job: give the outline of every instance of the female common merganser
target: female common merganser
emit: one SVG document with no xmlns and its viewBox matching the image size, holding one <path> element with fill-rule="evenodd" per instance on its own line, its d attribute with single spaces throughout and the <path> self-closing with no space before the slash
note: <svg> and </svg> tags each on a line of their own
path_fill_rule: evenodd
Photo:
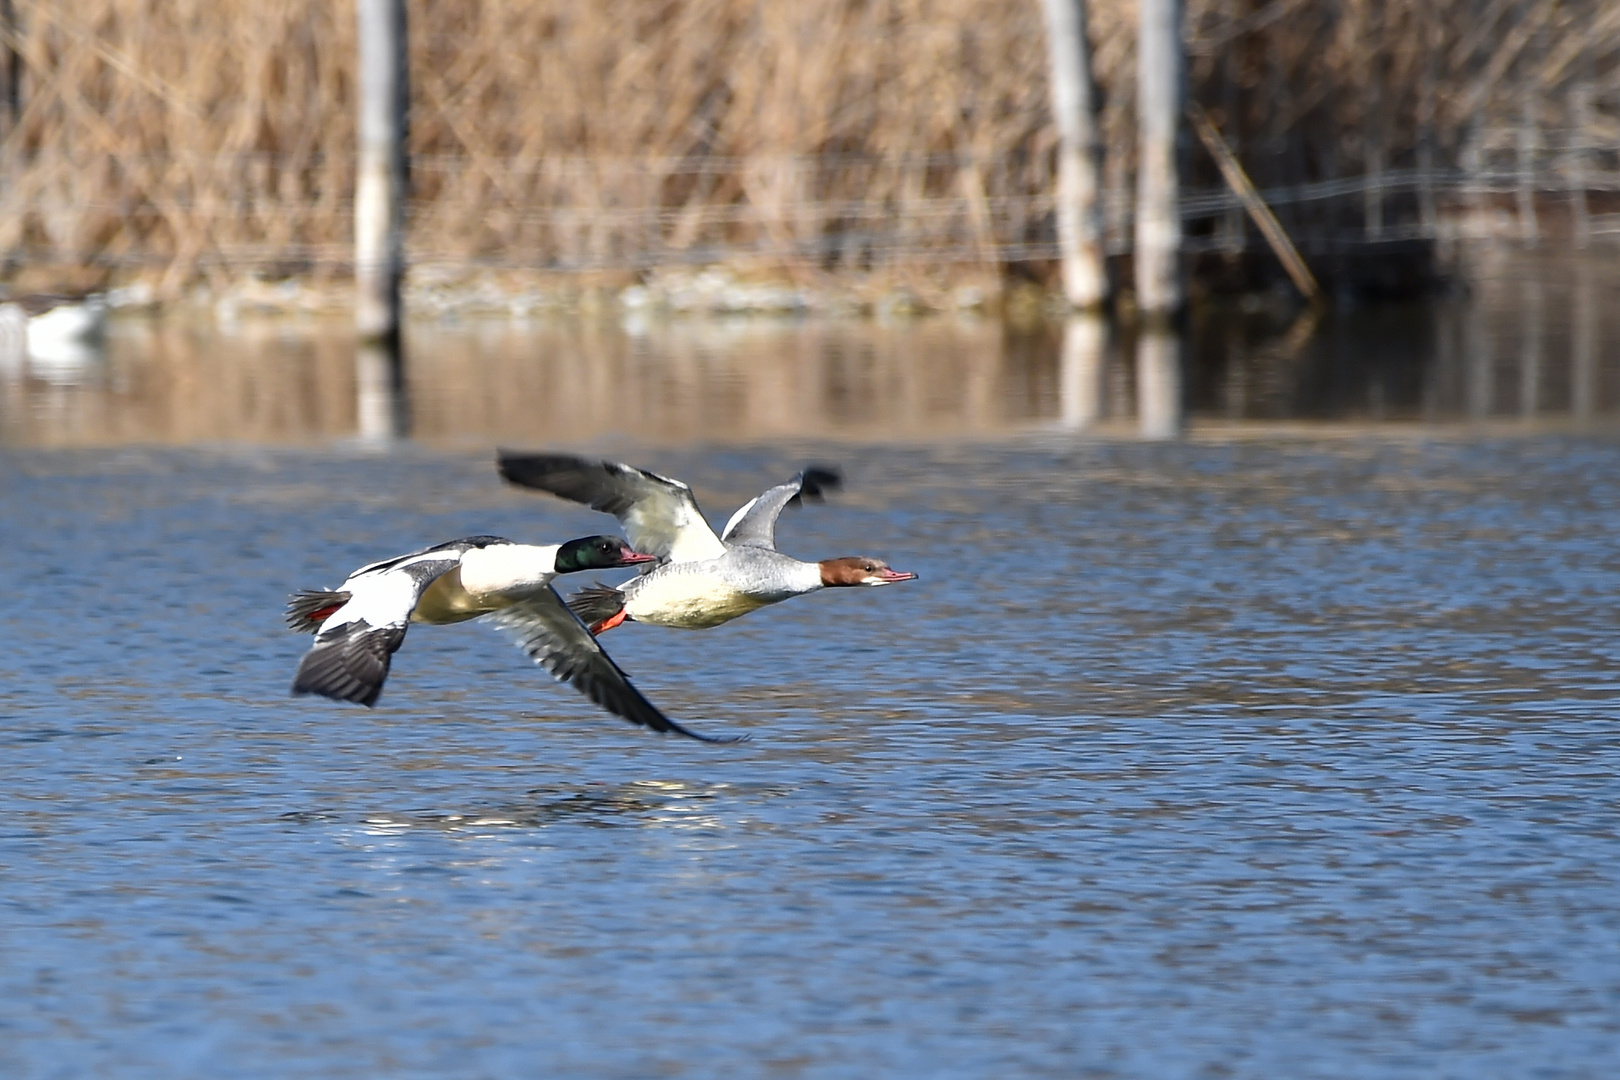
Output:
<svg viewBox="0 0 1620 1080">
<path fill-rule="evenodd" d="M 286 621 L 293 630 L 316 633 L 315 643 L 299 665 L 292 688 L 294 694 L 311 693 L 370 706 L 375 703 L 410 622 L 444 625 L 484 616 L 513 637 L 521 649 L 559 680 L 571 683 L 594 702 L 618 716 L 658 732 L 675 732 L 705 741 L 727 741 L 693 733 L 666 717 L 636 690 L 549 584 L 556 575 L 592 569 L 608 569 L 653 561 L 654 556 L 634 551 L 617 537 L 591 536 L 552 546 L 522 545 L 494 536 L 473 536 L 368 565 L 353 572 L 338 590 L 305 590 L 290 597 Z"/>
<path fill-rule="evenodd" d="M 714 627 L 764 606 L 827 587 L 880 586 L 916 578 L 916 574 L 894 571 L 880 560 L 864 557 L 845 557 L 805 563 L 774 550 L 774 525 L 783 508 L 806 499 L 815 500 L 841 481 L 836 472 L 811 467 L 786 483 L 772 487 L 740 508 L 717 537 L 706 521 L 688 484 L 623 464 L 555 454 L 501 453 L 497 461 L 502 476 L 513 484 L 542 490 L 616 516 L 634 547 L 662 559 L 658 566 L 643 568 L 642 576 L 617 587 L 599 586 L 576 593 L 568 603 L 596 635 L 629 620 L 687 629 Z"/>
</svg>

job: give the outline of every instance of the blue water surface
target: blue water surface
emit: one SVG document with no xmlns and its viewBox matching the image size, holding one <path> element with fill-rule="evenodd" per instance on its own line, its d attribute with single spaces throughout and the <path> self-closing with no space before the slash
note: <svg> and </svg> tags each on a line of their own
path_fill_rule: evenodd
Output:
<svg viewBox="0 0 1620 1080">
<path fill-rule="evenodd" d="M 11 573 L 0 606 L 0 1074 L 9 1077 L 1609 1077 L 1620 1062 L 1620 686 L 1614 597 L 1620 594 L 1620 442 L 1605 438 L 1368 432 L 1130 444 L 1035 435 L 977 445 L 807 445 L 644 451 L 634 459 L 692 481 L 714 519 L 811 459 L 844 464 L 846 492 L 783 519 L 781 546 L 803 557 L 872 553 L 922 577 L 906 586 L 811 595 L 701 634 L 629 625 L 602 640 L 652 700 L 701 732 L 752 736 L 726 747 L 656 736 L 600 713 L 482 625 L 414 628 L 375 711 L 286 695 L 304 640 L 280 626 L 288 591 L 336 584 L 356 565 L 432 542 L 485 531 L 542 543 L 602 530 L 608 518 L 500 485 L 486 453 L 421 448 L 0 450 L 0 537 Z"/>
</svg>

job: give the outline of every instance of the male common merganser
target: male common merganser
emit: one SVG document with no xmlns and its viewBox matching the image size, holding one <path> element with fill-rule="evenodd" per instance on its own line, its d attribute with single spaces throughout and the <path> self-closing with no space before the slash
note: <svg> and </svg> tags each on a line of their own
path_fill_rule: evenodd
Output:
<svg viewBox="0 0 1620 1080">
<path fill-rule="evenodd" d="M 500 452 L 497 465 L 503 477 L 516 485 L 542 490 L 616 516 L 634 546 L 663 560 L 655 567 L 644 567 L 641 576 L 617 587 L 598 586 L 574 594 L 568 605 L 598 635 L 627 620 L 687 629 L 714 627 L 764 606 L 827 587 L 880 586 L 913 579 L 918 575 L 891 570 L 883 561 L 866 557 L 844 557 L 806 563 L 775 551 L 773 526 L 784 507 L 807 499 L 814 500 L 841 482 L 837 473 L 814 467 L 750 500 L 733 515 L 719 537 L 707 523 L 688 484 L 620 463 L 564 455 Z"/>
<path fill-rule="evenodd" d="M 444 625 L 484 616 L 510 634 L 522 650 L 560 681 L 570 682 L 596 704 L 627 720 L 659 732 L 675 732 L 705 741 L 727 741 L 697 734 L 668 719 L 636 690 L 550 585 L 556 575 L 592 569 L 608 569 L 653 561 L 654 556 L 634 551 L 616 536 L 590 536 L 551 546 L 522 545 L 494 536 L 473 536 L 364 566 L 353 572 L 338 590 L 305 590 L 291 596 L 287 610 L 288 627 L 317 635 L 313 646 L 300 663 L 292 687 L 293 694 L 311 693 L 370 706 L 375 703 L 410 622 Z"/>
</svg>

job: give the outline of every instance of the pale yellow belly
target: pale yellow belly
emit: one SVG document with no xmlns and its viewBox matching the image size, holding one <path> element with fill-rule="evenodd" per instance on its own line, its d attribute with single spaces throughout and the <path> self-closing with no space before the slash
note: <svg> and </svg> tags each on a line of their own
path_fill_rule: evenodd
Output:
<svg viewBox="0 0 1620 1080">
<path fill-rule="evenodd" d="M 467 592 L 461 581 L 460 568 L 456 567 L 437 578 L 425 590 L 411 616 L 413 622 L 438 625 L 460 622 L 500 609 L 507 602 L 495 597 L 478 598 Z"/>
<path fill-rule="evenodd" d="M 716 579 L 697 575 L 671 575 L 641 584 L 628 599 L 626 613 L 636 621 L 677 628 L 700 629 L 716 626 L 764 606 L 770 602 L 743 592 Z"/>
</svg>

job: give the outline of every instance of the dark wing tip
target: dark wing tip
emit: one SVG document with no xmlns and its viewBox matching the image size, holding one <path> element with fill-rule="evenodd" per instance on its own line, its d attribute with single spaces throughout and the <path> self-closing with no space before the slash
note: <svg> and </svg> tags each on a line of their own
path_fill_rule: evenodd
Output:
<svg viewBox="0 0 1620 1080">
<path fill-rule="evenodd" d="M 317 695 L 331 699 L 359 704 L 369 707 L 373 707 L 380 696 L 382 682 L 373 683 L 356 678 L 348 672 L 338 669 L 316 668 L 310 665 L 300 665 L 291 688 L 292 696 Z"/>
<path fill-rule="evenodd" d="M 305 654 L 298 667 L 291 690 L 294 695 L 313 694 L 372 707 L 377 701 L 390 670 L 392 655 L 404 638 L 404 627 L 386 627 L 368 630 L 325 642 L 318 639 L 316 645 Z"/>
<path fill-rule="evenodd" d="M 571 683 L 596 704 L 625 720 L 661 734 L 674 733 L 705 743 L 724 743 L 738 741 L 738 737 L 709 736 L 691 730 L 671 719 L 642 695 L 597 644 L 595 650 L 613 674 L 581 668 L 561 675 L 553 669 L 553 675 Z"/>
<path fill-rule="evenodd" d="M 497 468 L 502 478 L 513 484 L 532 487 L 539 480 L 550 474 L 566 469 L 576 469 L 589 463 L 572 455 L 544 453 L 518 452 L 499 449 L 496 458 Z"/>
<path fill-rule="evenodd" d="M 813 465 L 808 465 L 800 474 L 800 491 L 789 501 L 788 505 L 797 505 L 803 502 L 821 502 L 827 492 L 836 490 L 842 486 L 842 473 L 836 467 Z"/>
<path fill-rule="evenodd" d="M 668 488 L 687 498 L 691 498 L 689 486 L 678 480 L 623 463 L 560 453 L 519 453 L 500 449 L 497 453 L 497 469 L 503 479 L 515 485 L 542 491 L 588 505 L 595 509 L 618 516 L 628 510 L 645 495 L 648 483 Z"/>
<path fill-rule="evenodd" d="M 568 683 L 598 706 L 628 722 L 661 733 L 673 732 L 702 742 L 721 743 L 736 740 L 696 733 L 673 721 L 639 691 L 550 586 L 532 599 L 513 605 L 489 617 L 513 635 L 519 647 L 559 681 Z"/>
<path fill-rule="evenodd" d="M 747 733 L 731 736 L 719 736 L 707 735 L 692 731 L 673 721 L 668 721 L 668 730 L 708 744 L 720 745 L 740 743 L 750 741 L 752 737 Z"/>
</svg>

